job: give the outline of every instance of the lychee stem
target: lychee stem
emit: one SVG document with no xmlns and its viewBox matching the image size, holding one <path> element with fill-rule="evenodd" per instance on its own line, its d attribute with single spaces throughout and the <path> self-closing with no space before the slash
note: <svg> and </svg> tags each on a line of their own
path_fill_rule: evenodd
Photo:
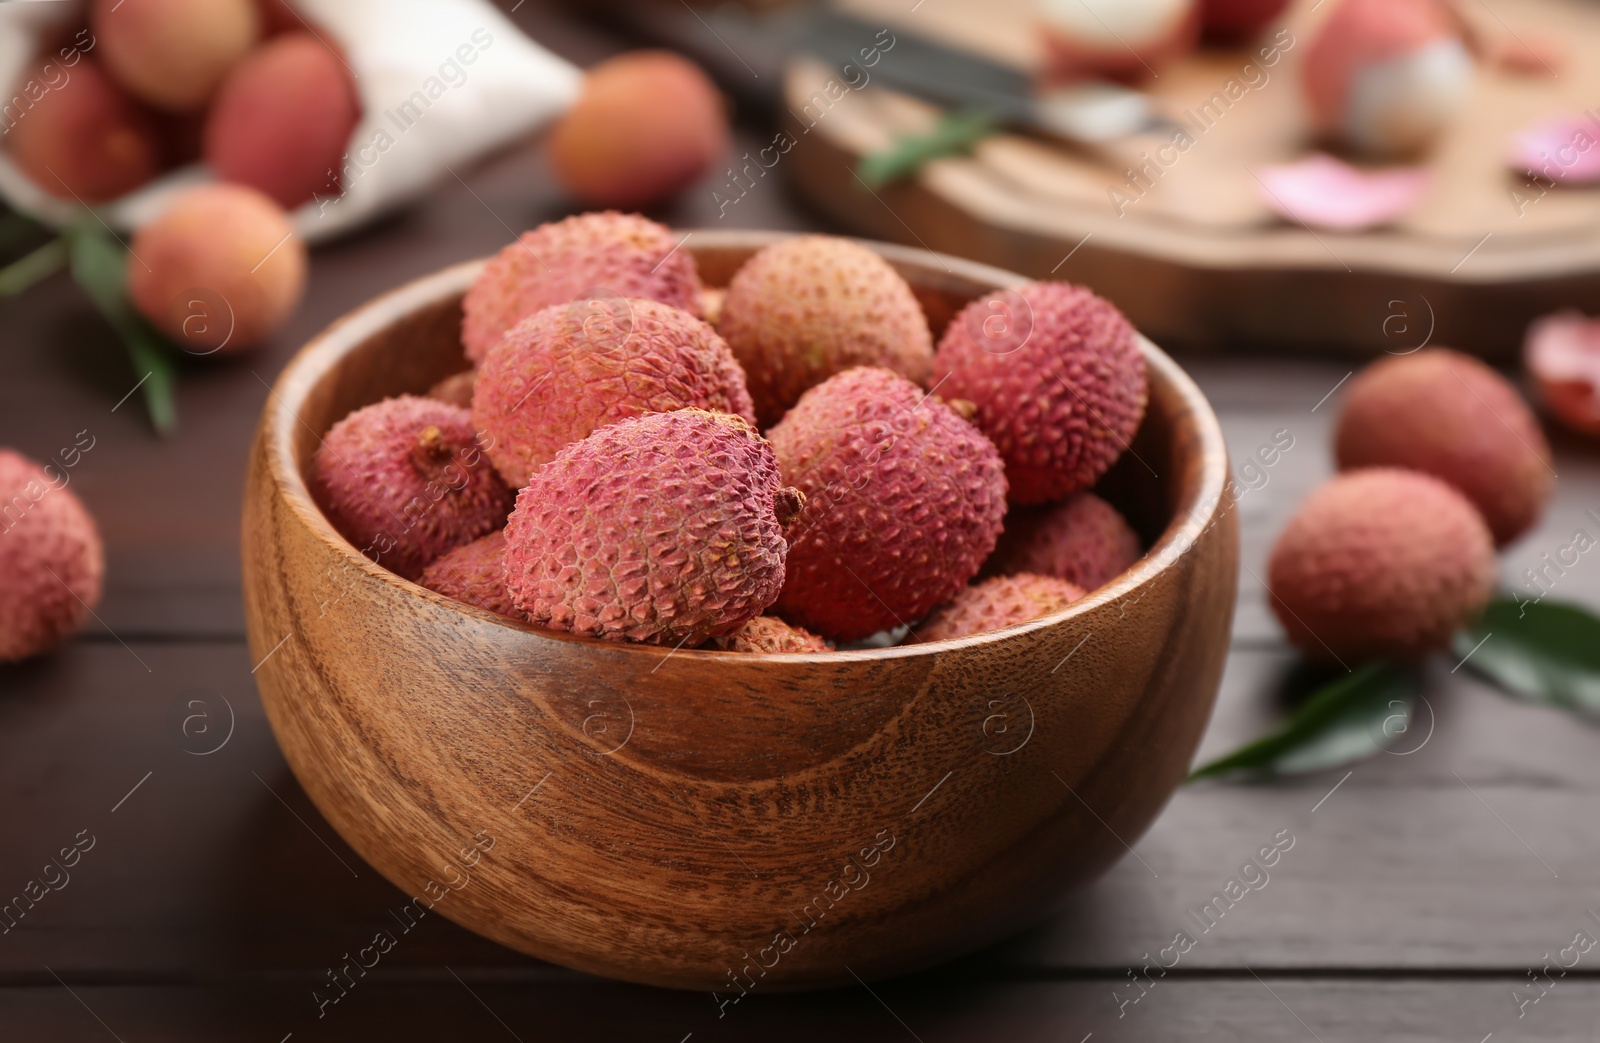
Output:
<svg viewBox="0 0 1600 1043">
<path fill-rule="evenodd" d="M 779 490 L 775 497 L 774 508 L 776 518 L 782 528 L 787 529 L 800 515 L 804 507 L 806 497 L 798 488 L 784 487 Z"/>
</svg>

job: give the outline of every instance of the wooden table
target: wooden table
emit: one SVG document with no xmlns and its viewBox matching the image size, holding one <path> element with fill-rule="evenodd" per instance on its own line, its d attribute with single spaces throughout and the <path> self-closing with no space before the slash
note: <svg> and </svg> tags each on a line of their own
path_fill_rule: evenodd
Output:
<svg viewBox="0 0 1600 1043">
<path fill-rule="evenodd" d="M 1539 991 L 1528 979 L 1581 932 L 1600 939 L 1600 841 L 1592 818 L 1600 782 L 1600 735 L 1555 712 L 1512 705 L 1445 661 L 1435 664 L 1416 730 L 1392 753 L 1354 767 L 1269 786 L 1202 784 L 1183 790 L 1121 864 L 1026 936 L 923 976 L 822 994 L 754 996 L 720 1019 L 711 997 L 613 984 L 535 962 L 429 917 L 319 1017 L 331 970 L 389 926 L 405 898 L 341 843 L 305 799 L 278 753 L 256 695 L 243 635 L 237 538 L 245 450 L 271 380 L 300 342 L 347 309 L 406 279 L 501 247 L 517 231 L 564 212 L 537 146 L 527 147 L 441 187 L 423 207 L 315 254 L 309 299 L 292 326 L 260 354 L 194 366 L 181 385 L 182 432 L 165 443 L 152 436 L 135 400 L 112 409 L 137 381 L 111 334 L 61 278 L 0 307 L 0 443 L 45 458 L 86 430 L 95 440 L 72 483 L 99 519 L 109 548 L 108 589 L 96 621 L 57 655 L 0 670 L 0 901 L 22 890 L 63 845 L 94 840 L 66 880 L 0 939 L 0 1040 L 551 1040 L 914 1040 L 926 1043 L 1115 1040 L 1600 1039 L 1600 948 Z M 1259 580 L 1272 537 L 1300 498 L 1330 472 L 1329 430 L 1347 363 L 1182 355 L 1222 416 L 1236 461 L 1283 428 L 1295 445 L 1241 503 L 1245 562 L 1233 649 L 1203 758 L 1257 734 L 1279 711 L 1273 692 L 1292 660 L 1266 607 Z M 1543 524 L 1507 555 L 1506 581 L 1567 541 L 1600 501 L 1600 459 L 1592 446 L 1557 437 L 1558 498 Z M 1262 883 L 1204 932 L 1196 918 L 1251 854 L 1286 829 L 1295 842 Z M 585 63 L 622 45 L 528 3 L 516 15 L 541 38 Z M 729 209 L 725 224 L 818 228 L 769 182 Z M 1600 605 L 1600 557 L 1586 556 L 1560 580 L 1558 595 Z M 707 186 L 660 216 L 683 227 L 719 223 Z M 1171 972 L 1136 972 L 1181 930 L 1198 939 Z"/>
</svg>

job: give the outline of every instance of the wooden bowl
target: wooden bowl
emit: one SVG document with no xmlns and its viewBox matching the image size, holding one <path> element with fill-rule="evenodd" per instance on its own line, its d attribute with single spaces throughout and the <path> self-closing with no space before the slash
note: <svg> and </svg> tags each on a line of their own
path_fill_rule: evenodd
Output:
<svg viewBox="0 0 1600 1043">
<path fill-rule="evenodd" d="M 514 949 L 574 968 L 637 982 L 717 991 L 729 1000 L 751 990 L 824 986 L 926 967 L 1018 931 L 1125 854 L 1182 780 L 1212 707 L 1228 643 L 1236 585 L 1238 540 L 1222 432 L 1204 397 L 1167 355 L 1145 341 L 1151 404 L 1137 440 L 1101 485 L 1152 547 L 1147 557 L 1110 584 L 1055 616 L 962 640 L 830 654 L 754 655 L 615 644 L 539 631 L 440 596 L 374 565 L 334 531 L 309 496 L 305 476 L 322 433 L 350 410 L 400 392 L 417 392 L 462 367 L 459 300 L 481 266 L 470 262 L 422 279 L 357 309 L 307 345 L 281 375 L 264 411 L 250 461 L 242 532 L 249 642 L 266 711 L 292 771 L 335 830 L 417 904 Z M 873 244 L 913 285 L 937 333 L 965 300 L 1024 280 L 995 269 L 923 251 Z M 739 264 L 776 234 L 700 231 L 688 241 L 708 285 L 723 286 Z"/>
</svg>

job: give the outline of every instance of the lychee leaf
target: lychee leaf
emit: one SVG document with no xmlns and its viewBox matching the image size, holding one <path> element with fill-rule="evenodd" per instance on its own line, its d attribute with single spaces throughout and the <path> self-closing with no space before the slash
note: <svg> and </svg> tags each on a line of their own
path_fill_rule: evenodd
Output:
<svg viewBox="0 0 1600 1043">
<path fill-rule="evenodd" d="M 67 241 L 63 236 L 48 242 L 15 261 L 0 269 L 0 296 L 13 296 L 21 293 L 38 282 L 59 270 L 67 263 L 68 256 Z"/>
<path fill-rule="evenodd" d="M 172 350 L 133 306 L 127 294 L 126 282 L 127 250 L 104 229 L 86 221 L 73 227 L 68 233 L 73 277 L 124 342 L 137 375 L 151 421 L 158 433 L 166 435 L 176 427 L 176 411 L 174 398 L 175 370 Z"/>
<path fill-rule="evenodd" d="M 1600 725 L 1600 618 L 1577 604 L 1514 598 L 1493 600 L 1477 624 L 1455 636 L 1453 648 L 1465 667 L 1517 698 L 1564 709 Z"/>
<path fill-rule="evenodd" d="M 858 163 L 857 175 L 869 188 L 876 188 L 913 174 L 932 161 L 950 156 L 969 154 L 977 143 L 999 130 L 999 122 L 990 113 L 974 110 L 963 110 L 941 116 L 930 132 L 923 134 L 908 134 L 897 138 L 889 148 L 865 155 Z"/>
<path fill-rule="evenodd" d="M 1421 690 L 1420 676 L 1413 670 L 1383 662 L 1373 662 L 1329 683 L 1312 693 L 1276 732 L 1195 770 L 1188 781 L 1237 773 L 1283 776 L 1318 771 L 1362 760 L 1386 748 L 1407 731 L 1414 703 Z"/>
</svg>

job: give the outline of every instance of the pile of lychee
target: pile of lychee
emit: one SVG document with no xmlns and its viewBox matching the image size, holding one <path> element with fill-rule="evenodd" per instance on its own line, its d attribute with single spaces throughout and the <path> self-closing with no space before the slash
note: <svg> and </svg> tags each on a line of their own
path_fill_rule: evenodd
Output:
<svg viewBox="0 0 1600 1043">
<path fill-rule="evenodd" d="M 1129 568 L 1143 553 L 1139 535 L 1113 506 L 1090 491 L 1137 435 L 1147 400 L 1146 366 L 1134 329 L 1114 306 L 1077 285 L 1040 281 L 969 303 L 936 338 L 911 286 L 882 256 L 851 240 L 815 235 L 784 239 L 753 254 L 723 290 L 703 287 L 693 256 L 668 229 L 638 216 L 609 212 L 576 216 L 526 233 L 488 262 L 463 298 L 462 347 L 473 366 L 422 395 L 401 395 L 356 410 L 329 429 L 313 461 L 310 488 L 328 519 L 358 550 L 399 575 L 452 598 L 543 628 L 603 639 L 737 651 L 822 652 L 855 642 L 960 638 L 1056 613 Z"/>
<path fill-rule="evenodd" d="M 201 159 L 221 180 L 253 187 L 283 207 L 293 208 L 319 195 L 337 195 L 341 159 L 361 111 L 351 73 L 325 33 L 316 32 L 282 0 L 90 0 L 87 27 L 63 26 L 13 85 L 6 99 L 7 144 L 13 161 L 41 190 L 70 201 L 93 203 L 114 199 L 145 184 L 166 170 Z"/>
<path fill-rule="evenodd" d="M 1340 474 L 1312 493 L 1280 535 L 1271 555 L 1268 580 L 1273 608 L 1295 646 L 1311 659 L 1341 662 L 1349 668 L 1369 659 L 1409 660 L 1447 646 L 1453 634 L 1484 611 L 1497 581 L 1496 550 L 1527 532 L 1541 516 L 1555 485 L 1549 448 L 1537 420 L 1512 384 L 1484 362 L 1448 349 L 1436 348 L 1379 360 L 1353 379 L 1343 401 L 1334 440 Z"/>
</svg>

